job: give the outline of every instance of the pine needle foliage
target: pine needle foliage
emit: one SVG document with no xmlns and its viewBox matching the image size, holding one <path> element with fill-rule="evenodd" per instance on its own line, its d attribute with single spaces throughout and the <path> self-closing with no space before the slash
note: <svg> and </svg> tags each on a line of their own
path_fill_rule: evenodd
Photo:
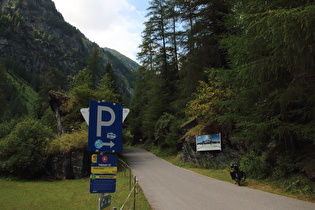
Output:
<svg viewBox="0 0 315 210">
<path fill-rule="evenodd" d="M 250 1 L 251 6 L 247 5 L 248 1 L 240 1 L 233 17 L 233 33 L 221 41 L 229 53 L 230 65 L 236 76 L 232 82 L 235 95 L 230 102 L 230 112 L 225 113 L 225 117 L 232 119 L 236 122 L 234 139 L 245 142 L 249 150 L 253 150 L 258 155 L 266 152 L 265 162 L 274 165 L 279 165 L 279 157 L 289 157 L 295 160 L 302 155 L 310 147 L 314 148 L 315 134 L 313 127 L 315 122 L 314 114 L 315 62 L 315 53 L 314 49 L 315 37 L 314 29 L 315 25 L 314 11 L 315 7 L 314 3 L 296 3 L 280 1 L 270 2 Z M 252 7 L 255 3 L 256 7 Z"/>
</svg>

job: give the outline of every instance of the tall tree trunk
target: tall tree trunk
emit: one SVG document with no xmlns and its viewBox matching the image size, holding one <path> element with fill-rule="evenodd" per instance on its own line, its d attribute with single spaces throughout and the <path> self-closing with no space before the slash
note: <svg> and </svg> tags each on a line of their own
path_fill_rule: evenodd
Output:
<svg viewBox="0 0 315 210">
<path fill-rule="evenodd" d="M 58 106 L 56 110 L 55 108 L 55 114 L 57 125 L 57 130 L 58 136 L 60 136 L 64 134 L 64 130 L 62 125 L 60 111 Z"/>
<path fill-rule="evenodd" d="M 57 134 L 60 136 L 64 134 L 63 125 L 62 127 L 61 117 L 60 113 L 61 113 L 60 107 L 63 103 L 64 102 L 66 97 L 62 93 L 53 91 L 49 91 L 50 102 L 50 106 L 55 115 L 57 126 Z"/>
</svg>

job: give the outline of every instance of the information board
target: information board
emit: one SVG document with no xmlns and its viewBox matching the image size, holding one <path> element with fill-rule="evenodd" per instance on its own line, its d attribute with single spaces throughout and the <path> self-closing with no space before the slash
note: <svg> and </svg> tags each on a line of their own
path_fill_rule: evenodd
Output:
<svg viewBox="0 0 315 210">
<path fill-rule="evenodd" d="M 201 135 L 196 138 L 196 150 L 199 151 L 208 151 L 221 150 L 221 134 L 219 133 L 217 134 L 215 134 Z"/>
<path fill-rule="evenodd" d="M 101 175 L 91 174 L 90 177 L 90 193 L 114 193 L 116 190 L 116 175 Z"/>
<path fill-rule="evenodd" d="M 112 193 L 116 191 L 116 179 L 117 167 L 118 159 L 117 155 L 111 154 L 101 155 L 93 154 L 91 158 L 91 166 L 90 185 L 90 192 L 93 193 Z"/>
</svg>

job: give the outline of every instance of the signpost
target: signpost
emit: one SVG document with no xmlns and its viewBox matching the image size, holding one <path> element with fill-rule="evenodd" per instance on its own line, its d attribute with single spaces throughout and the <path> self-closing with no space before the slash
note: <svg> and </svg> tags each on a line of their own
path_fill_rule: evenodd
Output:
<svg viewBox="0 0 315 210">
<path fill-rule="evenodd" d="M 118 104 L 94 101 L 90 101 L 89 120 L 88 145 L 88 150 L 98 152 L 122 152 L 122 111 L 123 113 L 122 105 Z"/>
<path fill-rule="evenodd" d="M 83 108 L 80 110 L 89 127 L 88 134 L 88 151 L 97 152 L 101 154 L 93 154 L 91 160 L 90 190 L 91 193 L 100 193 L 98 205 L 98 209 L 102 209 L 110 206 L 111 200 L 111 195 L 104 195 L 104 193 L 114 193 L 116 190 L 116 178 L 118 157 L 113 153 L 122 151 L 122 123 L 130 112 L 129 108 L 123 109 L 121 104 L 94 101 L 90 101 L 90 108 Z M 111 153 L 113 154 L 104 154 L 106 153 Z"/>
</svg>

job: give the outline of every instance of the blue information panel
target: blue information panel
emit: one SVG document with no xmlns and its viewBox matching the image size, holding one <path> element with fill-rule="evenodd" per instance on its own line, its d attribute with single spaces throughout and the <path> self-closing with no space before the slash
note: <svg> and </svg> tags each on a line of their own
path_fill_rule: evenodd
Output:
<svg viewBox="0 0 315 210">
<path fill-rule="evenodd" d="M 88 148 L 88 151 L 101 152 L 122 152 L 122 119 L 123 109 L 121 104 L 108 103 L 106 102 L 90 101 L 89 120 Z"/>
<path fill-rule="evenodd" d="M 90 192 L 93 193 L 111 193 L 115 192 L 116 188 L 116 181 L 117 165 L 118 159 L 117 155 L 109 154 L 111 155 L 101 155 L 93 154 L 91 160 L 91 170 L 92 174 L 90 176 Z"/>
<path fill-rule="evenodd" d="M 90 193 L 114 193 L 116 190 L 116 175 L 114 174 L 91 174 L 90 177 Z"/>
</svg>

